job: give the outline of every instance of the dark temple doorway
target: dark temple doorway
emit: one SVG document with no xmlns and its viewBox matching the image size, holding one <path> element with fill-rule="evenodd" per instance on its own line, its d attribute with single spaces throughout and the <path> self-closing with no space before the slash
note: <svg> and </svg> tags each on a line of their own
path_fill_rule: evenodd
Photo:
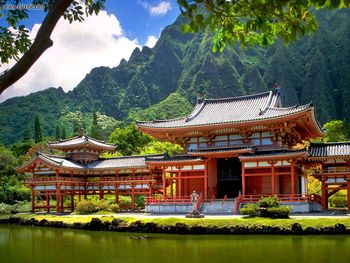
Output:
<svg viewBox="0 0 350 263">
<path fill-rule="evenodd" d="M 223 198 L 226 194 L 228 198 L 233 198 L 238 196 L 242 189 L 241 168 L 242 168 L 240 160 L 237 158 L 225 158 L 217 160 L 217 176 L 218 198 Z"/>
</svg>

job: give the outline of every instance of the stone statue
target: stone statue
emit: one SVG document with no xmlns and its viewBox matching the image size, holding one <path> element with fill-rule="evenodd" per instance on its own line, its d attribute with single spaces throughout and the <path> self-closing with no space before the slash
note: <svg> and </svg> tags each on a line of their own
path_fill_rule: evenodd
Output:
<svg viewBox="0 0 350 263">
<path fill-rule="evenodd" d="M 191 212 L 184 217 L 189 218 L 203 218 L 204 216 L 204 215 L 200 213 L 200 212 L 197 208 L 198 203 L 200 196 L 195 192 L 197 191 L 192 191 L 194 192 L 190 195 L 192 206 L 192 212 Z"/>
<path fill-rule="evenodd" d="M 193 206 L 193 211 L 196 210 L 197 210 L 198 198 L 198 193 L 197 195 L 196 191 L 192 191 L 194 192 L 191 194 L 191 202 Z"/>
</svg>

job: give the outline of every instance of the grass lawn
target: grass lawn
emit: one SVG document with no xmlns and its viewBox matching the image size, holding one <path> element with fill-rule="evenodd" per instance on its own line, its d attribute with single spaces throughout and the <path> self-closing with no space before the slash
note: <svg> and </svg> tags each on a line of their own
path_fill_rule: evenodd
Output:
<svg viewBox="0 0 350 263">
<path fill-rule="evenodd" d="M 348 228 L 350 228 L 350 217 L 346 217 L 342 218 L 338 217 L 319 217 L 282 219 L 256 218 L 235 217 L 229 218 L 226 217 L 222 218 L 189 219 L 169 216 L 170 217 L 158 217 L 147 218 L 147 216 L 123 216 L 116 214 L 103 215 L 99 214 L 85 215 L 63 215 L 41 214 L 17 214 L 16 217 L 20 217 L 26 219 L 34 218 L 39 221 L 43 219 L 50 221 L 61 221 L 65 223 L 70 224 L 78 222 L 82 223 L 86 223 L 90 222 L 92 218 L 97 217 L 102 221 L 108 221 L 110 222 L 114 219 L 120 219 L 129 224 L 136 221 L 140 221 L 143 223 L 152 222 L 160 226 L 170 226 L 175 225 L 178 223 L 182 223 L 189 226 L 218 227 L 228 227 L 237 225 L 244 226 L 259 226 L 263 225 L 268 226 L 276 226 L 285 228 L 289 228 L 294 223 L 299 223 L 304 228 L 308 227 L 321 228 L 319 227 L 333 226 L 338 223 L 344 224 Z"/>
</svg>

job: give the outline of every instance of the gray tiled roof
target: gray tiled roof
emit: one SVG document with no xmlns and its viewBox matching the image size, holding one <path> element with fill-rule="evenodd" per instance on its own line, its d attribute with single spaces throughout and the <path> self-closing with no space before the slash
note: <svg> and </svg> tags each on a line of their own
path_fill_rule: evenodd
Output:
<svg viewBox="0 0 350 263">
<path fill-rule="evenodd" d="M 110 168 L 114 169 L 133 168 L 147 168 L 145 161 L 147 157 L 164 157 L 163 155 L 133 156 L 118 157 L 116 158 L 102 159 L 86 164 L 81 163 L 66 159 L 64 157 L 44 154 L 39 152 L 36 158 L 40 158 L 40 159 L 53 165 L 58 166 L 65 168 L 70 168 L 86 170 L 102 169 L 106 169 Z M 25 166 L 26 164 L 22 165 Z M 30 162 L 33 160 L 29 161 Z"/>
<path fill-rule="evenodd" d="M 345 156 L 350 157 L 350 142 L 341 142 L 337 143 L 312 143 L 310 144 L 308 152 L 309 152 L 309 157 L 330 157 Z"/>
<path fill-rule="evenodd" d="M 112 150 L 116 148 L 116 146 L 112 144 L 106 143 L 102 141 L 97 140 L 84 135 L 83 136 L 75 137 L 70 139 L 62 140 L 55 142 L 49 142 L 49 146 L 52 148 L 54 148 L 58 147 L 58 148 L 70 146 L 77 146 L 86 144 L 90 144 L 98 147 L 102 147 L 103 148 Z"/>
<path fill-rule="evenodd" d="M 146 168 L 146 166 L 145 162 L 146 156 L 126 156 L 128 157 L 124 157 L 105 159 L 100 159 L 100 160 L 89 163 L 86 168 L 89 169 L 95 169 L 116 168 Z"/>
<path fill-rule="evenodd" d="M 227 147 L 215 147 L 211 148 L 195 149 L 188 151 L 190 153 L 201 153 L 218 152 L 236 151 L 245 151 L 243 150 L 250 151 L 255 151 L 256 149 L 256 147 L 254 146 L 250 147 L 248 146 L 235 146 L 229 147 L 225 146 Z"/>
<path fill-rule="evenodd" d="M 240 159 L 253 158 L 258 158 L 256 157 L 264 158 L 268 157 L 287 156 L 291 156 L 300 153 L 305 153 L 306 155 L 306 151 L 305 149 L 301 149 L 299 150 L 282 150 L 268 151 L 264 151 L 256 152 L 252 154 L 243 154 L 239 156 Z"/>
<path fill-rule="evenodd" d="M 189 116 L 181 118 L 169 120 L 158 120 L 146 122 L 138 122 L 139 127 L 169 128 L 218 124 L 223 123 L 232 123 L 268 119 L 294 114 L 310 108 L 311 104 L 300 106 L 296 106 L 285 108 L 281 106 L 281 99 L 278 89 L 273 91 L 252 95 L 228 98 L 220 99 L 212 99 L 198 100 L 193 112 Z"/>
<path fill-rule="evenodd" d="M 199 161 L 203 159 L 200 157 L 192 157 L 186 154 L 177 155 L 169 156 L 165 154 L 166 155 L 158 156 L 149 156 L 146 158 L 146 162 L 166 162 L 170 161 L 174 162 L 179 161 Z"/>
</svg>

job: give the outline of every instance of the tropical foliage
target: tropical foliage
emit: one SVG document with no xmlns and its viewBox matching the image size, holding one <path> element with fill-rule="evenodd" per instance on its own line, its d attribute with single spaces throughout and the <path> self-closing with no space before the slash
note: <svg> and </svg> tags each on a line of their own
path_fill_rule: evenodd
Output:
<svg viewBox="0 0 350 263">
<path fill-rule="evenodd" d="M 220 50 L 222 52 L 227 44 L 232 44 L 238 41 L 242 47 L 258 45 L 268 45 L 278 38 L 280 38 L 287 44 L 292 41 L 295 42 L 298 36 L 303 36 L 308 33 L 314 32 L 317 28 L 317 21 L 315 16 L 312 12 L 316 7 L 317 9 L 327 7 L 328 9 L 350 7 L 350 2 L 345 0 L 335 0 L 325 1 L 315 0 L 273 1 L 261 0 L 239 1 L 211 0 L 178 0 L 181 10 L 182 15 L 188 18 L 190 22 L 185 24 L 182 29 L 186 32 L 197 32 L 208 28 L 215 33 L 213 51 Z"/>
</svg>

